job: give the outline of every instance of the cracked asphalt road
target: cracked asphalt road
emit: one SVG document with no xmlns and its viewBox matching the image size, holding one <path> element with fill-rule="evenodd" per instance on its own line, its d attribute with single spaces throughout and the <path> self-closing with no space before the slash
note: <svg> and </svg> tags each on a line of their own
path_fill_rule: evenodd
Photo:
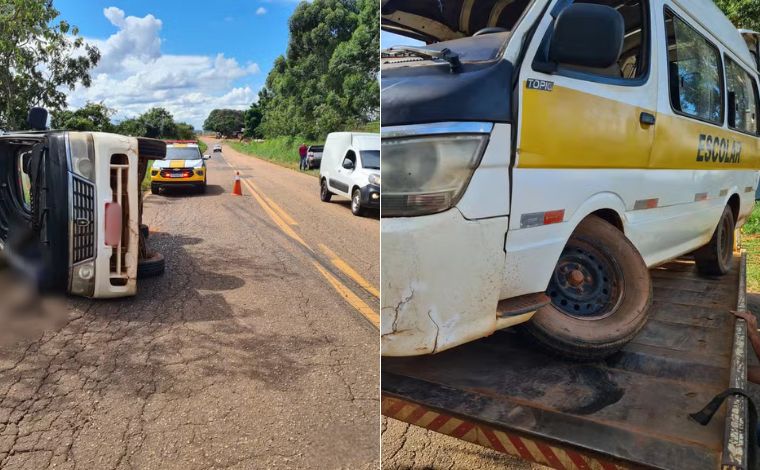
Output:
<svg viewBox="0 0 760 470">
<path fill-rule="evenodd" d="M 321 274 L 316 265 L 328 270 L 363 301 L 377 309 L 377 301 L 335 267 L 315 248 L 322 242 L 373 285 L 379 285 L 379 224 L 376 218 L 354 218 L 347 203 L 320 203 L 316 178 L 237 154 L 225 146 L 223 158 L 217 154 L 209 161 L 209 185 L 207 195 L 151 195 L 145 202 L 144 220 L 151 228 L 150 244 L 167 258 L 167 273 L 161 277 L 140 281 L 136 298 L 102 301 L 70 298 L 58 326 L 24 336 L 2 337 L 0 344 L 0 469 L 73 469 L 340 468 L 379 468 L 379 333 Z M 244 187 L 244 197 L 231 196 L 232 165 L 280 210 L 290 215 L 295 223 L 289 225 L 313 250 L 287 235 Z"/>
</svg>

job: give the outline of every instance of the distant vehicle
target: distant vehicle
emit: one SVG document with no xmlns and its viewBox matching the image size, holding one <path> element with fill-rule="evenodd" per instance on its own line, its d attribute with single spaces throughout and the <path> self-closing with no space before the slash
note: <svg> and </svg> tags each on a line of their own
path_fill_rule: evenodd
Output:
<svg viewBox="0 0 760 470">
<path fill-rule="evenodd" d="M 218 139 L 222 138 L 222 134 L 219 132 L 218 131 L 215 135 L 216 138 Z"/>
<path fill-rule="evenodd" d="M 213 148 L 213 152 L 222 152 L 222 148 L 221 144 L 215 144 Z"/>
<path fill-rule="evenodd" d="M 324 146 L 320 145 L 312 145 L 307 148 L 306 167 L 308 169 L 320 168 L 323 152 Z"/>
<path fill-rule="evenodd" d="M 320 166 L 320 197 L 323 202 L 329 202 L 334 194 L 340 195 L 351 199 L 351 210 L 354 215 L 361 215 L 368 209 L 378 209 L 380 202 L 380 134 L 344 132 L 336 132 L 328 135 L 323 151 L 322 162 Z"/>
<path fill-rule="evenodd" d="M 35 280 L 39 289 L 44 292 L 57 292 L 92 298 L 113 298 L 136 295 L 138 279 L 163 273 L 165 265 L 164 256 L 148 249 L 144 234 L 148 228 L 141 224 L 142 208 L 139 182 L 147 170 L 148 161 L 163 159 L 167 147 L 163 141 L 97 132 L 71 132 L 46 129 L 47 112 L 41 108 L 33 108 L 30 112 L 28 124 L 33 131 L 14 132 L 0 136 L 0 235 L 0 250 L 9 263 Z"/>
<path fill-rule="evenodd" d="M 167 141 L 166 156 L 164 160 L 154 161 L 151 170 L 151 193 L 158 194 L 163 188 L 185 188 L 194 189 L 200 193 L 204 193 L 207 185 L 206 161 L 211 157 L 202 155 L 196 141 Z"/>
</svg>

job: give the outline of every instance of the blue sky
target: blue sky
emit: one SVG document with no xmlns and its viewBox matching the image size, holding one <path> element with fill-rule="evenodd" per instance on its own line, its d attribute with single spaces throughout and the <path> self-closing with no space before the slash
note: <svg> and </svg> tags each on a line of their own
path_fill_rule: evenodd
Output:
<svg viewBox="0 0 760 470">
<path fill-rule="evenodd" d="M 275 58 L 286 51 L 288 35 L 287 21 L 298 3 L 293 0 L 251 0 L 247 1 L 169 0 L 54 0 L 54 5 L 61 13 L 60 17 L 79 27 L 80 33 L 89 42 L 99 47 L 103 55 L 100 65 L 92 72 L 93 86 L 87 90 L 80 86 L 69 97 L 69 105 L 75 109 L 88 101 L 101 101 L 117 110 L 116 120 L 134 116 L 153 106 L 164 106 L 172 112 L 177 120 L 187 121 L 199 128 L 209 111 L 216 107 L 246 108 L 256 97 Z"/>
</svg>

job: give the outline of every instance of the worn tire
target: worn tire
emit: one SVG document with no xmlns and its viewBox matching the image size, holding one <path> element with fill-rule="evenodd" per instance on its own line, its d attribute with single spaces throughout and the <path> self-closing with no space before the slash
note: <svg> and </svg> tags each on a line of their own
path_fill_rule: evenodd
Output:
<svg viewBox="0 0 760 470">
<path fill-rule="evenodd" d="M 165 272 L 165 260 L 162 254 L 155 252 L 147 259 L 139 260 L 137 274 L 138 279 L 144 279 L 161 275 Z"/>
<path fill-rule="evenodd" d="M 322 202 L 330 202 L 332 195 L 327 186 L 327 184 L 324 178 L 320 180 L 320 198 Z"/>
<path fill-rule="evenodd" d="M 151 193 L 154 194 L 159 194 L 160 190 L 160 188 L 159 186 L 155 184 L 151 184 Z"/>
<path fill-rule="evenodd" d="M 365 211 L 361 204 L 361 193 L 359 188 L 355 188 L 352 192 L 351 205 L 351 210 L 354 216 L 362 216 Z"/>
<path fill-rule="evenodd" d="M 648 269 L 638 251 L 622 232 L 609 223 L 595 216 L 589 216 L 578 226 L 565 247 L 553 275 L 547 293 L 553 302 L 539 310 L 531 321 L 522 326 L 522 330 L 552 352 L 564 357 L 579 360 L 594 360 L 603 358 L 617 352 L 637 334 L 646 323 L 652 299 L 652 284 Z M 583 269 L 584 274 L 581 287 L 573 286 L 568 269 L 575 270 Z M 594 311 L 575 315 L 567 312 L 580 308 Z M 582 297 L 586 291 L 593 295 L 590 299 Z M 561 287 L 563 277 L 566 287 Z M 573 300 L 577 292 L 582 293 Z"/>
<path fill-rule="evenodd" d="M 735 231 L 735 222 L 732 210 L 726 205 L 717 226 L 709 243 L 694 252 L 694 256 L 698 272 L 702 275 L 709 276 L 721 276 L 726 274 L 730 271 L 733 254 Z"/>
</svg>

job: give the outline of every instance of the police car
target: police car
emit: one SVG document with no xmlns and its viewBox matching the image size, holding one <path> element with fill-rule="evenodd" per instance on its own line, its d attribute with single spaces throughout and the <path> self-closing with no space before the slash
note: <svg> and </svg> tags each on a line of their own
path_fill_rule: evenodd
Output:
<svg viewBox="0 0 760 470">
<path fill-rule="evenodd" d="M 157 194 L 163 189 L 169 188 L 188 189 L 193 189 L 200 193 L 204 193 L 207 185 L 206 161 L 211 157 L 202 155 L 196 141 L 167 141 L 166 158 L 162 161 L 157 160 L 153 162 L 151 170 L 151 193 Z"/>
</svg>

